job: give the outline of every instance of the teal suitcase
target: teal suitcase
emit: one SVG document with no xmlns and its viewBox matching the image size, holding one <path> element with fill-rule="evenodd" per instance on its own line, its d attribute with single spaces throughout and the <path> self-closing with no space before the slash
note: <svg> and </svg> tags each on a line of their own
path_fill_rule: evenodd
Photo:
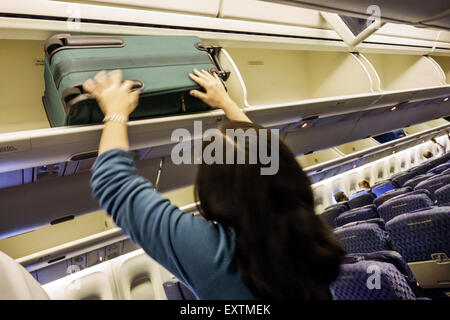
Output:
<svg viewBox="0 0 450 320">
<path fill-rule="evenodd" d="M 45 90 L 43 102 L 51 126 L 83 125 L 101 122 L 104 117 L 94 98 L 83 90 L 82 83 L 102 70 L 122 69 L 124 80 L 132 80 L 134 84 L 133 89 L 141 89 L 138 106 L 130 116 L 130 120 L 134 120 L 152 117 L 197 112 L 209 110 L 208 106 L 200 100 L 189 95 L 189 91 L 193 89 L 201 90 L 203 89 L 187 76 L 195 69 L 216 72 L 224 82 L 229 76 L 230 72 L 222 70 L 217 57 L 221 48 L 216 46 L 204 46 L 198 37 L 192 36 L 95 36 L 60 34 L 50 37 L 45 44 Z"/>
</svg>

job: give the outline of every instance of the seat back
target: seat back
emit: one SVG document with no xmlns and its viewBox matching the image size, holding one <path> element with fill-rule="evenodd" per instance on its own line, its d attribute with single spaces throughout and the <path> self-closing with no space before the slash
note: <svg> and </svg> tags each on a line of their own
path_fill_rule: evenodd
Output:
<svg viewBox="0 0 450 320">
<path fill-rule="evenodd" d="M 422 261 L 431 260 L 433 254 L 445 254 L 450 257 L 450 207 L 433 207 L 433 208 L 400 215 L 387 222 L 386 229 L 389 233 L 394 248 L 404 257 L 407 262 Z"/>
<path fill-rule="evenodd" d="M 340 214 L 349 210 L 349 208 L 347 202 L 343 203 L 338 203 L 334 205 L 327 207 L 323 213 L 319 214 L 319 218 L 328 226 L 331 228 L 335 228 L 335 218 L 339 216 Z"/>
<path fill-rule="evenodd" d="M 391 176 L 391 180 L 400 187 L 402 187 L 405 182 L 417 176 L 417 174 L 413 172 L 409 172 L 407 171 L 405 172 L 401 172 Z"/>
<path fill-rule="evenodd" d="M 349 254 L 345 256 L 342 263 L 355 263 L 359 261 L 366 260 L 385 262 L 393 264 L 405 277 L 413 290 L 416 288 L 416 280 L 411 270 L 405 260 L 397 251 L 389 250 L 384 250 L 386 251 L 381 251 L 369 253 L 359 253 Z"/>
<path fill-rule="evenodd" d="M 341 214 L 335 219 L 335 223 L 334 223 L 336 227 L 339 227 L 349 223 L 357 221 L 361 221 L 370 219 L 379 218 L 379 217 L 376 210 L 376 206 L 372 204 L 373 205 L 370 205 L 354 209 L 345 212 Z"/>
<path fill-rule="evenodd" d="M 380 219 L 371 219 L 366 221 L 360 221 L 347 224 L 334 230 L 334 234 L 347 253 L 366 253 L 378 251 L 388 250 L 392 249 L 388 240 L 388 235 L 384 228 L 384 222 Z"/>
<path fill-rule="evenodd" d="M 50 298 L 37 281 L 25 268 L 10 257 L 2 252 L 0 252 L 0 300 L 47 300 Z"/>
<path fill-rule="evenodd" d="M 435 191 L 435 195 L 437 202 L 438 205 L 441 206 L 450 206 L 450 184 L 448 184 L 440 188 Z"/>
<path fill-rule="evenodd" d="M 375 194 L 377 198 L 379 196 L 380 196 L 388 191 L 396 189 L 398 187 L 393 182 L 389 180 L 387 180 L 379 182 L 372 186 L 371 192 Z"/>
<path fill-rule="evenodd" d="M 417 174 L 419 175 L 426 174 L 428 170 L 432 169 L 435 165 L 430 161 L 426 161 L 419 165 L 408 170 L 408 172 L 412 172 Z"/>
<path fill-rule="evenodd" d="M 403 274 L 391 263 L 375 261 L 365 260 L 347 264 L 342 264 L 338 278 L 331 286 L 335 294 L 336 300 L 415 300 L 416 297 Z"/>
<path fill-rule="evenodd" d="M 361 191 L 352 195 L 348 203 L 351 210 L 352 209 L 353 209 L 368 205 L 373 204 L 373 202 L 376 197 L 374 194 L 368 191 Z"/>
<path fill-rule="evenodd" d="M 399 195 L 402 195 L 411 192 L 413 189 L 410 187 L 401 187 L 403 188 L 395 189 L 391 190 L 381 195 L 374 200 L 374 203 L 377 207 L 384 203 L 386 201 Z"/>
<path fill-rule="evenodd" d="M 431 169 L 426 173 L 428 174 L 439 174 L 443 172 L 448 169 L 450 169 L 450 163 L 446 162 L 446 163 L 441 164 Z"/>
<path fill-rule="evenodd" d="M 433 207 L 434 203 L 426 194 L 422 193 L 412 194 L 401 195 L 393 198 L 385 202 L 378 207 L 378 212 L 381 218 L 386 222 L 397 216 L 401 214 L 418 210 Z"/>
<path fill-rule="evenodd" d="M 440 174 L 433 177 L 424 181 L 423 181 L 415 186 L 415 190 L 423 189 L 427 190 L 431 193 L 434 194 L 435 191 L 440 188 L 446 185 L 450 184 L 450 173 L 449 175 L 445 174 L 447 175 Z"/>
<path fill-rule="evenodd" d="M 423 175 L 418 175 L 411 179 L 407 181 L 403 184 L 403 187 L 408 187 L 415 188 L 416 185 L 423 181 L 428 179 L 429 178 L 433 176 L 434 175 L 428 174 L 421 174 Z"/>
</svg>

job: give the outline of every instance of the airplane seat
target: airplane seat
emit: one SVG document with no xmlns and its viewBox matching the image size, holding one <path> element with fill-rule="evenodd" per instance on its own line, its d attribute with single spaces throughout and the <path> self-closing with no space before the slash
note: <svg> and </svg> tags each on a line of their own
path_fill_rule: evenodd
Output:
<svg viewBox="0 0 450 320">
<path fill-rule="evenodd" d="M 48 300 L 49 296 L 37 281 L 25 268 L 3 252 L 0 252 L 0 300 Z"/>
<path fill-rule="evenodd" d="M 415 190 L 423 189 L 428 190 L 432 195 L 438 189 L 446 185 L 450 184 L 450 174 L 438 174 L 424 181 L 423 181 L 415 186 Z"/>
<path fill-rule="evenodd" d="M 386 229 L 389 233 L 394 248 L 404 257 L 414 274 L 420 287 L 426 289 L 449 288 L 450 270 L 449 266 L 450 264 L 450 207 L 438 207 L 400 215 L 386 223 Z"/>
<path fill-rule="evenodd" d="M 374 204 L 378 207 L 386 201 L 395 197 L 399 195 L 402 195 L 411 192 L 413 189 L 410 187 L 401 187 L 403 188 L 394 189 L 387 192 L 374 199 Z"/>
<path fill-rule="evenodd" d="M 434 175 L 440 174 L 445 171 L 445 170 L 450 169 L 450 162 L 447 162 L 440 164 L 433 168 L 428 171 L 427 174 L 436 174 Z"/>
<path fill-rule="evenodd" d="M 410 172 L 406 171 L 404 172 L 400 172 L 391 176 L 391 180 L 400 187 L 404 186 L 405 182 L 417 176 L 417 174 L 413 172 Z"/>
<path fill-rule="evenodd" d="M 430 174 L 421 174 L 407 181 L 403 184 L 403 187 L 408 187 L 415 188 L 416 185 L 425 180 L 426 180 L 434 175 Z"/>
<path fill-rule="evenodd" d="M 198 300 L 193 292 L 185 285 L 180 281 L 174 277 L 173 278 L 163 283 L 164 289 L 165 292 L 168 300 Z"/>
<path fill-rule="evenodd" d="M 397 251 L 389 250 L 383 250 L 385 251 L 380 251 L 368 253 L 361 253 L 347 254 L 344 258 L 342 263 L 345 264 L 350 263 L 354 263 L 365 260 L 374 261 L 384 262 L 393 264 L 397 269 L 399 271 L 404 275 L 410 286 L 413 290 L 416 295 L 418 293 L 416 280 L 414 275 L 412 271 L 408 265 L 406 261 Z"/>
<path fill-rule="evenodd" d="M 437 203 L 440 206 L 450 206 L 450 184 L 448 184 L 440 188 L 435 191 L 435 195 Z"/>
<path fill-rule="evenodd" d="M 435 166 L 431 161 L 426 161 L 419 165 L 412 168 L 407 171 L 410 172 L 415 173 L 418 175 L 426 174 L 427 172 Z"/>
<path fill-rule="evenodd" d="M 380 217 L 386 222 L 387 222 L 397 216 L 406 213 L 433 207 L 434 202 L 427 194 L 423 193 L 417 193 L 411 194 L 400 195 L 393 198 L 385 202 L 378 207 L 378 212 Z"/>
<path fill-rule="evenodd" d="M 337 216 L 334 221 L 334 226 L 339 227 L 352 222 L 359 221 L 367 220 L 377 218 L 379 218 L 376 208 L 376 206 L 372 204 L 373 205 L 369 205 L 344 212 Z"/>
<path fill-rule="evenodd" d="M 326 210 L 320 214 L 319 213 L 319 218 L 328 226 L 331 228 L 335 228 L 335 219 L 341 214 L 349 210 L 349 207 L 347 202 L 342 202 L 330 206 L 324 209 Z"/>
<path fill-rule="evenodd" d="M 353 209 L 368 205 L 373 204 L 373 202 L 376 197 L 372 192 L 363 190 L 356 193 L 355 193 L 350 197 L 349 204 L 350 209 Z"/>
<path fill-rule="evenodd" d="M 120 256 L 113 260 L 111 260 L 111 264 L 116 284 L 118 300 L 165 300 L 166 298 L 163 288 L 163 281 L 161 273 L 159 271 L 159 265 L 141 249 L 139 249 L 125 255 Z"/>
<path fill-rule="evenodd" d="M 387 250 L 391 250 L 391 246 L 388 238 L 388 234 L 385 229 L 383 219 L 369 219 L 371 220 L 353 222 L 337 228 L 334 231 L 334 235 L 347 253 L 366 253 Z"/>
<path fill-rule="evenodd" d="M 398 186 L 390 180 L 386 180 L 378 182 L 372 186 L 371 192 L 373 193 L 378 197 L 387 192 L 393 190 L 397 188 Z"/>
<path fill-rule="evenodd" d="M 390 235 L 390 238 L 395 249 L 409 262 L 429 260 L 434 253 L 443 253 L 450 256 L 450 207 L 435 207 L 426 209 L 399 215 L 386 223 L 386 229 Z"/>
<path fill-rule="evenodd" d="M 332 284 L 332 288 L 335 294 L 336 300 L 415 300 L 416 297 L 403 274 L 391 263 L 366 260 L 353 263 L 342 264 L 340 270 L 337 280 Z M 375 276 L 373 282 L 369 277 L 371 276 L 370 271 L 379 276 L 378 280 Z"/>
<path fill-rule="evenodd" d="M 42 286 L 52 300 L 115 300 L 117 297 L 114 287 L 114 281 L 109 261 L 107 261 L 94 266 L 71 274 L 67 276 L 51 282 L 47 283 Z"/>
</svg>

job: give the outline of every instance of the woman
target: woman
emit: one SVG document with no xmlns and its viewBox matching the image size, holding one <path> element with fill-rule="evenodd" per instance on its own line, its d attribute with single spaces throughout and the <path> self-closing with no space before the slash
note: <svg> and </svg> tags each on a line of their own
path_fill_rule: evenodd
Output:
<svg viewBox="0 0 450 320">
<path fill-rule="evenodd" d="M 287 147 L 280 140 L 279 155 L 279 171 L 274 175 L 260 175 L 261 164 L 228 164 L 200 165 L 195 183 L 195 196 L 200 202 L 199 210 L 202 217 L 184 213 L 155 191 L 151 183 L 138 175 L 132 157 L 127 151 L 129 147 L 126 121 L 129 115 L 137 106 L 139 92 L 130 92 L 131 82 L 122 80 L 120 70 L 107 73 L 102 71 L 92 80 L 85 82 L 84 89 L 96 97 L 105 116 L 105 125 L 99 147 L 99 156 L 93 168 L 91 183 L 94 195 L 101 205 L 113 218 L 116 224 L 152 257 L 195 292 L 200 299 L 332 299 L 330 285 L 338 275 L 340 260 L 344 253 L 331 234 L 314 213 L 314 200 L 308 179 Z M 216 108 L 222 108 L 230 121 L 221 126 L 222 133 L 228 128 L 250 128 L 261 130 L 260 126 L 254 125 L 229 97 L 216 74 L 195 70 L 190 78 L 204 88 L 205 92 L 194 90 L 189 93 Z"/>
</svg>

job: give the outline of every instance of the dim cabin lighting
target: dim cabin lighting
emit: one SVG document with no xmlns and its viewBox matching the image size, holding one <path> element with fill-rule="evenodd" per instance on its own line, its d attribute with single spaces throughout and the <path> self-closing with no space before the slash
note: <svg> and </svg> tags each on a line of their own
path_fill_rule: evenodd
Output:
<svg viewBox="0 0 450 320">
<path fill-rule="evenodd" d="M 354 163 L 353 168 L 356 168 L 358 166 L 355 164 Z"/>
<path fill-rule="evenodd" d="M 395 149 L 393 152 L 392 150 L 392 154 L 395 154 L 396 153 Z"/>
</svg>

